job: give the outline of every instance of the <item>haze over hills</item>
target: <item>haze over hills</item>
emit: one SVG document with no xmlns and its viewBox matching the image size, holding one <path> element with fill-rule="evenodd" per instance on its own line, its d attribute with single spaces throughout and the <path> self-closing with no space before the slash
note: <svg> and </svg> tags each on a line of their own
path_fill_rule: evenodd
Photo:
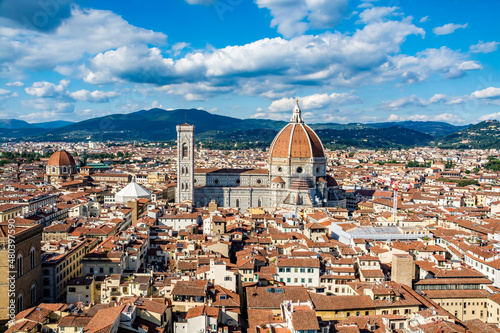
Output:
<svg viewBox="0 0 500 333">
<path fill-rule="evenodd" d="M 168 111 L 156 108 L 125 114 L 115 114 L 89 119 L 75 123 L 61 121 L 33 124 L 14 119 L 0 120 L 0 134 L 4 140 L 9 139 L 41 141 L 83 141 L 87 140 L 102 141 L 127 141 L 131 140 L 146 141 L 167 141 L 176 139 L 176 125 L 187 122 L 196 126 L 196 139 L 204 141 L 253 142 L 270 143 L 276 134 L 287 122 L 267 119 L 241 119 L 219 115 L 196 109 L 180 109 Z M 364 124 L 360 123 L 339 124 L 335 123 L 324 123 L 310 124 L 327 146 L 353 146 L 371 148 L 384 148 L 436 144 L 443 147 L 450 146 L 463 135 L 470 135 L 466 126 L 457 126 L 442 122 L 429 122 L 405 121 L 403 122 L 371 123 Z M 499 143 L 485 138 L 482 143 L 494 146 Z M 470 127 L 483 126 L 479 123 Z M 488 130 L 488 136 L 495 134 Z M 478 134 L 486 134 L 485 130 Z"/>
<path fill-rule="evenodd" d="M 13 119 L 0 119 L 0 129 L 18 129 L 37 128 L 46 129 L 57 128 L 69 125 L 74 123 L 73 122 L 60 120 L 47 122 L 37 123 L 29 123 L 25 121 L 21 120 Z"/>
</svg>

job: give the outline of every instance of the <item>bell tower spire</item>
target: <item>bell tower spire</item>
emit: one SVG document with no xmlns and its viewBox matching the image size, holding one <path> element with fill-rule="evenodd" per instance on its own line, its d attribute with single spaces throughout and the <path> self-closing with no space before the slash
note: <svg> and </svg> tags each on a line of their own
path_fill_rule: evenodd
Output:
<svg viewBox="0 0 500 333">
<path fill-rule="evenodd" d="M 293 123 L 303 123 L 303 121 L 301 115 L 301 110 L 298 103 L 299 101 L 300 100 L 296 99 L 296 104 L 293 110 L 293 114 L 291 119 L 290 122 Z"/>
</svg>

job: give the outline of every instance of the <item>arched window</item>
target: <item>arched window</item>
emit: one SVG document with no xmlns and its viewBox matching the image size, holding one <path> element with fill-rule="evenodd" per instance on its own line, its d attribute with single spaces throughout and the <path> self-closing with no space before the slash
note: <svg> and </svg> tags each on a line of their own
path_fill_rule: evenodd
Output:
<svg viewBox="0 0 500 333">
<path fill-rule="evenodd" d="M 182 146 L 182 156 L 183 158 L 187 157 L 188 153 L 188 147 L 186 143 L 183 143 Z"/>
<path fill-rule="evenodd" d="M 17 277 L 21 277 L 23 274 L 23 259 L 22 254 L 18 254 L 17 261 Z"/>
<path fill-rule="evenodd" d="M 36 263 L 35 250 L 33 246 L 30 250 L 30 264 L 31 262 L 30 268 L 33 269 L 36 267 Z"/>
<path fill-rule="evenodd" d="M 67 173 L 67 168 L 65 167 L 63 167 L 63 173 Z"/>
<path fill-rule="evenodd" d="M 37 298 L 36 297 L 36 288 L 35 284 L 32 284 L 30 291 L 31 301 L 31 303 L 32 305 L 36 303 Z"/>
<path fill-rule="evenodd" d="M 239 199 L 236 199 L 236 207 L 239 208 L 240 204 L 240 203 Z"/>
<path fill-rule="evenodd" d="M 262 207 L 262 203 L 260 197 L 258 200 L 258 207 Z"/>
<path fill-rule="evenodd" d="M 17 298 L 17 311 L 18 313 L 22 311 L 23 311 L 23 295 L 24 294 L 20 293 Z"/>
</svg>

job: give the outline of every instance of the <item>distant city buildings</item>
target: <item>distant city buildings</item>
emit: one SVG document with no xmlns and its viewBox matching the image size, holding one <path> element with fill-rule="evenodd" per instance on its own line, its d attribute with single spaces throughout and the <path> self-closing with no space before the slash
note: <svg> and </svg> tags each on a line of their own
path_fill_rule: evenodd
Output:
<svg viewBox="0 0 500 333">
<path fill-rule="evenodd" d="M 278 134 L 267 152 L 257 149 L 225 151 L 203 149 L 195 140 L 193 126 L 179 125 L 177 148 L 162 144 L 64 143 L 11 143 L 1 146 L 5 152 L 41 152 L 40 161 L 10 160 L 0 169 L 0 292 L 1 331 L 10 332 L 174 332 L 254 332 L 258 333 L 313 332 L 491 332 L 500 330 L 500 243 L 500 174 L 485 163 L 500 156 L 499 150 L 447 150 L 429 147 L 400 150 L 327 150 L 317 136 L 303 121 L 297 104 L 290 121 Z"/>
</svg>

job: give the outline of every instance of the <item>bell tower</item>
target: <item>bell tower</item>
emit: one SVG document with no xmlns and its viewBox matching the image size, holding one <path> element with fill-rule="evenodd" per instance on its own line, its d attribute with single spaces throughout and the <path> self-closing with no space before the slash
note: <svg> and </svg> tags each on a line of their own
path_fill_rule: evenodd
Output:
<svg viewBox="0 0 500 333">
<path fill-rule="evenodd" d="M 194 135 L 195 127 L 186 123 L 185 124 L 176 126 L 177 134 L 177 202 L 181 202 L 185 200 L 190 200 L 194 204 Z"/>
</svg>

